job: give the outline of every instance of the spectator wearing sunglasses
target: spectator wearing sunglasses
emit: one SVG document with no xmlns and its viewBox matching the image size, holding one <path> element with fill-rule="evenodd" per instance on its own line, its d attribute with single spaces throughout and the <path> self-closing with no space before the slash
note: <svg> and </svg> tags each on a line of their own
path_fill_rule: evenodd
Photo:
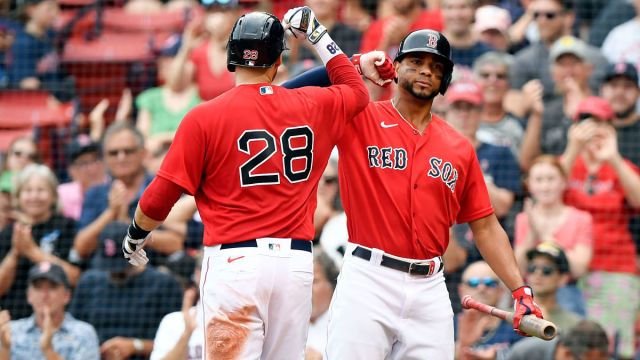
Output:
<svg viewBox="0 0 640 360">
<path fill-rule="evenodd" d="M 636 249 L 629 227 L 630 216 L 640 208 L 640 169 L 620 154 L 617 141 L 616 130 L 612 124 L 613 110 L 606 100 L 596 97 L 589 97 L 579 103 L 574 120 L 568 134 L 568 145 L 561 159 L 563 166 L 569 173 L 569 186 L 565 197 L 567 204 L 591 213 L 593 220 L 593 234 L 594 250 L 589 273 L 583 280 L 583 288 L 587 309 L 587 316 L 603 325 L 611 338 L 618 337 L 617 353 L 620 358 L 631 358 L 633 351 L 633 325 L 637 310 L 640 305 L 640 281 L 636 259 Z"/>
<path fill-rule="evenodd" d="M 528 10 L 531 14 L 534 26 L 539 34 L 539 41 L 534 41 L 528 46 L 516 53 L 514 64 L 510 69 L 511 89 L 507 101 L 510 111 L 519 116 L 523 116 L 530 102 L 520 89 L 529 81 L 535 79 L 540 79 L 544 89 L 543 96 L 545 103 L 558 98 L 557 86 L 563 86 L 551 75 L 550 66 L 554 61 L 550 57 L 550 51 L 553 44 L 562 37 L 570 35 L 575 19 L 573 0 L 532 0 L 528 6 Z M 607 63 L 606 59 L 598 49 L 585 44 L 585 52 L 584 57 L 588 63 L 594 64 L 595 71 L 588 74 L 587 78 L 591 89 L 596 90 Z"/>
<path fill-rule="evenodd" d="M 144 160 L 147 154 L 144 137 L 137 128 L 127 122 L 116 122 L 106 129 L 102 146 L 102 152 L 110 181 L 89 188 L 85 195 L 78 227 L 79 231 L 74 241 L 74 251 L 81 259 L 88 260 L 97 248 L 99 235 L 106 225 L 114 221 L 130 222 L 140 196 L 153 178 L 146 170 L 144 166 Z M 172 233 L 160 231 L 154 234 L 154 241 L 149 244 L 149 248 L 158 251 L 163 254 L 170 254 L 182 249 L 184 237 Z"/>
<path fill-rule="evenodd" d="M 30 137 L 18 137 L 12 141 L 8 148 L 8 150 L 0 174 L 0 191 L 7 192 L 11 192 L 14 187 L 14 176 L 29 164 L 40 162 L 40 156 L 35 141 Z"/>
<path fill-rule="evenodd" d="M 473 309 L 466 309 L 461 313 L 456 315 L 454 322 L 456 338 L 456 358 L 474 358 L 473 356 L 480 358 L 494 358 L 497 352 L 508 347 L 522 338 L 513 329 L 512 325 L 501 319 Z M 478 261 L 469 265 L 463 273 L 459 291 L 461 297 L 469 295 L 478 301 L 496 307 L 504 294 L 504 289 L 497 276 L 486 262 Z"/>
<path fill-rule="evenodd" d="M 558 246 L 552 243 L 541 243 L 535 248 L 527 252 L 526 280 L 535 289 L 534 294 L 537 304 L 541 307 L 545 319 L 555 323 L 558 327 L 560 332 L 571 328 L 578 323 L 581 319 L 578 315 L 562 308 L 557 301 L 557 291 L 568 283 L 570 278 L 569 271 L 569 262 L 563 250 Z"/>
</svg>

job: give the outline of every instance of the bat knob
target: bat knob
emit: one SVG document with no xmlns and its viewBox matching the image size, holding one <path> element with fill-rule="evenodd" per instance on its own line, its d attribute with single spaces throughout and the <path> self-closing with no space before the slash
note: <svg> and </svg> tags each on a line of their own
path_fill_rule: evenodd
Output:
<svg viewBox="0 0 640 360">
<path fill-rule="evenodd" d="M 472 299 L 470 295 L 465 295 L 462 299 L 461 304 L 462 302 L 462 306 L 464 309 L 468 309 L 472 307 L 469 304 L 469 303 Z"/>
</svg>

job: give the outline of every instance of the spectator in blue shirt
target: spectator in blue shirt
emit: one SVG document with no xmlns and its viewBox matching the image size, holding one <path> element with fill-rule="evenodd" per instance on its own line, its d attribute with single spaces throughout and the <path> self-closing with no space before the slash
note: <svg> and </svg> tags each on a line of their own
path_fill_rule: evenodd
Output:
<svg viewBox="0 0 640 360">
<path fill-rule="evenodd" d="M 17 359 L 33 359 L 99 360 L 100 356 L 96 331 L 90 324 L 77 320 L 64 310 L 71 298 L 70 285 L 65 273 L 61 266 L 47 262 L 41 262 L 30 269 L 28 276 L 29 285 L 27 295 L 27 300 L 34 312 L 30 317 L 9 322 L 11 316 L 7 310 L 0 312 L 0 360 Z"/>
<path fill-rule="evenodd" d="M 127 233 L 128 223 L 113 222 L 106 225 L 99 237 L 99 247 L 92 268 L 83 273 L 79 281 L 69 311 L 78 318 L 89 322 L 95 326 L 101 345 L 102 357 L 109 359 L 113 358 L 134 360 L 147 358 L 152 351 L 155 333 L 164 315 L 179 310 L 182 303 L 182 287 L 172 275 L 160 272 L 151 266 L 133 267 L 122 257 L 121 240 Z"/>
<path fill-rule="evenodd" d="M 10 86 L 21 89 L 43 89 L 49 91 L 57 98 L 62 101 L 70 101 L 74 96 L 74 87 L 73 80 L 65 77 L 60 67 L 60 58 L 57 50 L 54 45 L 55 32 L 53 30 L 53 24 L 59 12 L 59 7 L 56 0 L 26 0 L 23 6 L 23 13 L 26 19 L 25 27 L 16 33 L 16 37 L 11 49 L 11 64 L 8 69 Z"/>
</svg>

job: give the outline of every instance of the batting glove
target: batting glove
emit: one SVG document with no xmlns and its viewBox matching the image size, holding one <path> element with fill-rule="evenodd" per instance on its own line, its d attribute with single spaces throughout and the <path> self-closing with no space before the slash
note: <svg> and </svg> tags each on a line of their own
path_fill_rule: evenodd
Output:
<svg viewBox="0 0 640 360">
<path fill-rule="evenodd" d="M 538 305 L 534 301 L 531 287 L 527 286 L 522 286 L 512 292 L 512 296 L 514 300 L 514 305 L 513 328 L 519 334 L 523 336 L 529 336 L 529 335 L 519 330 L 520 323 L 523 317 L 527 315 L 534 315 L 538 318 L 542 319 L 543 317 L 542 312 Z"/>
<path fill-rule="evenodd" d="M 382 87 L 386 87 L 392 82 L 396 75 L 392 60 L 382 51 L 372 51 L 364 54 L 357 54 L 352 57 L 352 62 L 360 74 L 364 76 L 377 85 Z"/>
<path fill-rule="evenodd" d="M 150 238 L 149 232 L 141 229 L 137 226 L 134 219 L 129 227 L 127 234 L 123 240 L 122 247 L 124 258 L 127 259 L 130 264 L 136 266 L 141 266 L 147 264 L 149 260 L 144 249 L 145 242 Z"/>
<path fill-rule="evenodd" d="M 294 37 L 306 37 L 312 44 L 316 44 L 327 32 L 326 27 L 319 23 L 313 11 L 309 7 L 305 6 L 303 7 L 299 7 L 288 10 L 283 19 L 283 24 L 285 28 L 290 30 Z"/>
</svg>

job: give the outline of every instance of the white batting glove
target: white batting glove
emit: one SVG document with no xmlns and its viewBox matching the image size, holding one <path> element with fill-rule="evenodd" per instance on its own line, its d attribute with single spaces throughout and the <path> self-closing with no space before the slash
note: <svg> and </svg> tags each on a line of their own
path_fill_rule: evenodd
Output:
<svg viewBox="0 0 640 360">
<path fill-rule="evenodd" d="M 136 266 L 142 266 L 148 263 L 149 260 L 146 254 L 146 252 L 143 248 L 145 243 L 150 237 L 150 235 L 142 239 L 133 239 L 127 234 L 123 240 L 122 245 L 123 254 L 125 259 L 127 259 L 130 264 Z"/>
<path fill-rule="evenodd" d="M 291 32 L 296 38 L 301 37 L 306 37 L 312 44 L 316 44 L 327 32 L 326 27 L 319 23 L 313 11 L 309 7 L 305 6 L 303 7 L 298 7 L 288 10 L 283 19 L 284 28 L 290 30 Z"/>
</svg>

